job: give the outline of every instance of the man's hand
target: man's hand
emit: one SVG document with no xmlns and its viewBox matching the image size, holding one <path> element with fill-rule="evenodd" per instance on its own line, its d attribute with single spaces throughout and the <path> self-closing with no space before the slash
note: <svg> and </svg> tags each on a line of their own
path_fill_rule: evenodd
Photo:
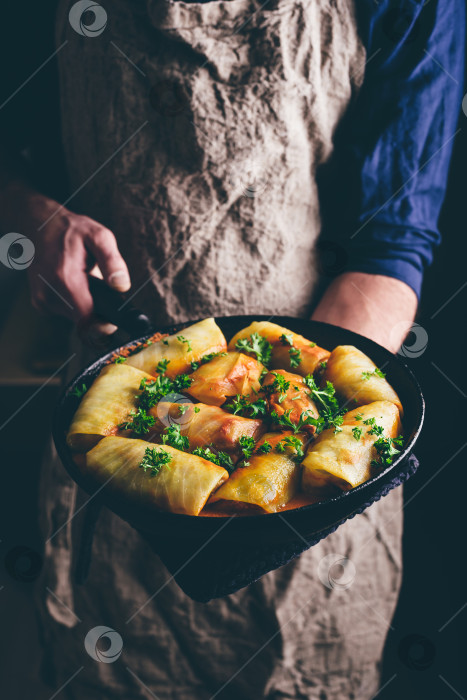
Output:
<svg viewBox="0 0 467 700">
<path fill-rule="evenodd" d="M 30 238 L 34 243 L 36 249 L 34 262 L 28 270 L 32 301 L 37 310 L 65 316 L 77 323 L 87 322 L 92 317 L 93 301 L 89 290 L 87 273 L 98 266 L 96 272 L 112 287 L 120 291 L 127 291 L 131 284 L 127 266 L 119 252 L 114 234 L 108 229 L 88 217 L 72 213 L 53 201 L 20 185 L 10 188 L 8 197 L 1 197 L 0 205 L 5 201 L 9 211 L 1 218 L 8 222 L 10 230 L 16 230 Z"/>
<path fill-rule="evenodd" d="M 358 272 L 347 272 L 335 279 L 326 291 L 313 314 L 312 319 L 340 326 L 358 333 L 371 339 L 393 352 L 399 349 L 413 322 L 417 308 L 417 298 L 413 290 L 403 282 L 389 277 Z"/>
</svg>

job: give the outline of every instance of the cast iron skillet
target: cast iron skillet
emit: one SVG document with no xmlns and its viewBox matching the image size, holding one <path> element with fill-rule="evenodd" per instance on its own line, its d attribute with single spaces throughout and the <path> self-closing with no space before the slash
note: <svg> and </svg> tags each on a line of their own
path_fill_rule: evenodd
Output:
<svg viewBox="0 0 467 700">
<path fill-rule="evenodd" d="M 173 540 L 190 538 L 207 540 L 217 532 L 216 542 L 248 541 L 250 545 L 297 540 L 297 534 L 307 539 L 348 517 L 369 501 L 403 470 L 420 433 L 424 417 L 424 401 L 421 389 L 413 373 L 401 359 L 369 339 L 347 330 L 324 323 L 285 316 L 272 317 L 255 314 L 215 318 L 228 341 L 238 331 L 254 321 L 270 320 L 310 339 L 329 350 L 340 344 L 351 344 L 363 351 L 385 372 L 388 380 L 398 393 L 404 407 L 403 427 L 406 439 L 405 448 L 391 466 L 378 473 L 362 485 L 315 504 L 271 514 L 261 514 L 233 517 L 207 517 L 168 513 L 130 504 L 101 487 L 77 467 L 66 444 L 66 435 L 70 421 L 80 401 L 70 394 L 74 388 L 83 384 L 89 387 L 101 369 L 116 351 L 135 343 L 135 339 L 106 353 L 76 376 L 66 388 L 56 407 L 53 426 L 53 436 L 58 453 L 69 475 L 87 492 L 139 530 Z M 124 310 L 125 318 L 109 297 L 104 304 L 106 317 L 127 330 L 148 327 L 148 319 L 139 312 L 126 306 Z M 197 321 L 191 321 L 149 330 L 136 340 L 143 341 L 156 331 L 172 334 Z M 101 295 L 101 290 L 93 290 L 94 296 Z"/>
</svg>

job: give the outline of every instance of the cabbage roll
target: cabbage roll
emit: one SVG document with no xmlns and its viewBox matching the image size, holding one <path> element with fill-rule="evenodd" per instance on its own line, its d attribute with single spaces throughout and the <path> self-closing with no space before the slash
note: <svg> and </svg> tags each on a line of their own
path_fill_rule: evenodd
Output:
<svg viewBox="0 0 467 700">
<path fill-rule="evenodd" d="M 229 413 L 221 408 L 200 403 L 196 404 L 184 403 L 167 403 L 161 402 L 150 411 L 157 419 L 155 429 L 160 434 L 167 426 L 175 424 L 180 426 L 180 434 L 188 438 L 190 449 L 212 445 L 219 450 L 226 452 L 230 455 L 240 455 L 239 438 L 244 437 L 252 437 L 255 441 L 264 433 L 265 427 L 261 420 L 247 418 Z"/>
<path fill-rule="evenodd" d="M 237 347 L 237 342 L 248 340 L 252 334 L 257 333 L 268 341 L 272 346 L 272 351 L 269 366 L 275 369 L 293 369 L 297 374 L 304 376 L 311 374 L 319 367 L 320 363 L 326 360 L 330 355 L 329 351 L 320 347 L 304 337 L 276 324 L 266 321 L 254 322 L 237 333 L 231 340 L 228 346 L 229 350 L 239 349 L 243 352 L 250 354 L 244 346 Z"/>
<path fill-rule="evenodd" d="M 94 476 L 98 482 L 105 485 L 105 489 L 121 496 L 139 506 L 155 506 L 160 509 L 192 515 L 198 515 L 212 492 L 228 479 L 228 471 L 200 457 L 183 452 L 166 445 L 156 445 L 140 440 L 113 436 L 102 439 L 86 456 L 86 471 Z M 150 466 L 142 467 L 147 450 L 162 454 L 166 462 L 159 467 L 158 474 Z"/>
<path fill-rule="evenodd" d="M 261 388 L 259 381 L 264 366 L 253 358 L 239 352 L 229 352 L 224 355 L 219 356 L 204 364 L 191 374 L 192 382 L 187 392 L 199 401 L 211 405 L 221 406 L 230 397 L 254 393 L 258 393 Z"/>
<path fill-rule="evenodd" d="M 309 391 L 302 377 L 284 370 L 273 370 L 266 375 L 263 382 L 263 389 L 267 399 L 270 409 L 275 411 L 279 417 L 289 412 L 289 417 L 292 423 L 297 425 L 303 413 L 314 418 L 318 418 L 319 414 L 314 401 L 310 398 Z M 316 426 L 310 425 L 306 425 L 302 428 L 311 434 L 316 433 Z"/>
<path fill-rule="evenodd" d="M 373 444 L 380 438 L 394 438 L 399 436 L 401 429 L 399 411 L 396 405 L 389 401 L 377 401 L 348 412 L 345 416 L 340 432 L 335 433 L 334 428 L 325 429 L 310 445 L 303 463 L 303 471 L 302 488 L 305 492 L 333 484 L 345 491 L 368 480 L 372 474 L 371 460 L 377 460 L 379 454 Z M 379 428 L 383 429 L 382 434 Z"/>
<path fill-rule="evenodd" d="M 84 395 L 71 423 L 67 437 L 67 443 L 70 448 L 76 451 L 85 452 L 95 445 L 102 437 L 117 432 L 118 426 L 136 406 L 140 383 L 143 378 L 153 380 L 150 375 L 124 363 L 122 364 L 110 364 L 104 367 L 89 389 Z"/>
<path fill-rule="evenodd" d="M 184 329 L 176 334 L 155 342 L 127 359 L 127 364 L 150 373 L 155 373 L 159 362 L 163 360 L 168 361 L 165 373 L 168 377 L 172 378 L 181 373 L 191 372 L 191 362 L 200 362 L 203 356 L 226 351 L 226 341 L 222 332 L 215 322 L 213 318 L 208 318 Z"/>
<path fill-rule="evenodd" d="M 284 439 L 290 438 L 295 439 L 303 446 L 307 437 L 299 433 L 294 435 L 290 432 L 279 433 L 271 433 L 264 435 L 257 447 L 255 454 L 250 458 L 247 466 L 236 469 L 226 482 L 214 493 L 209 502 L 222 504 L 222 508 L 236 510 L 259 510 L 270 513 L 280 510 L 298 493 L 301 468 L 296 457 L 296 451 L 293 447 L 283 443 Z M 261 453 L 261 447 L 265 443 L 272 447 L 268 453 Z M 280 441 L 284 447 L 284 452 L 277 452 L 277 445 Z"/>
<path fill-rule="evenodd" d="M 337 394 L 353 406 L 362 406 L 375 401 L 390 401 L 395 404 L 403 416 L 403 410 L 401 402 L 397 394 L 385 378 L 370 358 L 353 346 L 338 346 L 332 352 L 327 362 L 327 366 L 323 378 L 331 382 L 334 386 Z"/>
</svg>

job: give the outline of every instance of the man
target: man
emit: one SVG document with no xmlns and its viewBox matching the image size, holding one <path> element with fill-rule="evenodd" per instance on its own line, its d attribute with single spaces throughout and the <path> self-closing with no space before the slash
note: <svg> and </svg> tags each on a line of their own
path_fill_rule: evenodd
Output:
<svg viewBox="0 0 467 700">
<path fill-rule="evenodd" d="M 108 10 L 108 27 L 97 36 L 83 36 L 71 22 L 69 2 L 58 3 L 57 41 L 64 151 L 70 180 L 70 208 L 34 191 L 18 177 L 6 182 L 2 196 L 2 228 L 22 232 L 35 240 L 36 258 L 29 271 L 33 302 L 40 309 L 68 315 L 91 334 L 93 306 L 85 275 L 95 263 L 109 285 L 126 292 L 131 284 L 135 302 L 159 323 L 238 313 L 305 315 L 354 330 L 396 351 L 415 316 L 424 269 L 439 238 L 436 228 L 460 102 L 463 10 L 461 2 L 407 2 L 395 8 L 384 2 L 272 0 L 263 6 L 247 0 L 194 3 L 160 0 L 116 0 Z M 294 561 L 229 597 L 199 605 L 183 594 L 139 535 L 110 512 L 103 512 L 97 527 L 90 576 L 84 586 L 75 586 L 73 574 L 85 500 L 53 455 L 45 466 L 42 506 L 46 561 L 39 591 L 48 663 L 56 691 L 69 698 L 243 698 L 305 698 L 335 700 L 372 698 L 378 690 L 380 658 L 399 590 L 401 571 L 402 492 L 398 489 Z M 345 191 L 331 177 L 320 196 L 343 214 L 331 248 L 340 260 L 336 275 L 312 310 L 319 274 L 314 253 L 321 225 L 316 176 L 332 156 L 344 170 Z M 104 624 L 120 634 L 124 651 L 115 663 L 100 662 L 85 652 L 84 639 L 89 631 Z M 334 553 L 351 561 L 356 575 L 349 586 L 325 586 L 317 567 Z M 94 332 L 113 331 L 94 320 Z"/>
</svg>

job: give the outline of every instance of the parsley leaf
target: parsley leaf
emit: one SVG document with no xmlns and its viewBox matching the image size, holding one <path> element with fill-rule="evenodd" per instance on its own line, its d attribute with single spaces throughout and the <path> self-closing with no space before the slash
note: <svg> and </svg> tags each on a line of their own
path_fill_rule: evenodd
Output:
<svg viewBox="0 0 467 700">
<path fill-rule="evenodd" d="M 244 459 L 248 459 L 252 455 L 255 448 L 255 441 L 253 437 L 247 436 L 243 436 L 239 438 L 238 443 L 241 449 Z"/>
<path fill-rule="evenodd" d="M 151 448 L 147 447 L 143 458 L 139 465 L 145 472 L 149 472 L 149 476 L 156 476 L 161 471 L 162 467 L 168 465 L 172 459 L 171 454 L 162 449 Z"/>
<path fill-rule="evenodd" d="M 162 440 L 163 444 L 167 444 L 176 449 L 183 451 L 187 451 L 189 448 L 189 441 L 187 437 L 181 435 L 181 430 L 179 425 L 175 424 L 166 428 L 162 436 Z"/>
<path fill-rule="evenodd" d="M 324 419 L 323 427 L 319 430 L 317 425 L 317 434 L 323 429 L 334 426 L 335 432 L 341 432 L 339 427 L 343 423 L 343 413 L 335 396 L 335 390 L 333 384 L 329 381 L 326 382 L 326 387 L 322 389 L 318 387 L 312 374 L 308 374 L 304 379 L 305 383 L 309 389 L 310 396 L 318 406 L 320 417 Z"/>
<path fill-rule="evenodd" d="M 202 365 L 207 363 L 213 359 L 217 357 L 226 356 L 228 352 L 213 352 L 205 355 L 197 362 L 191 362 L 191 370 L 195 371 Z"/>
<path fill-rule="evenodd" d="M 305 425 L 314 425 L 317 429 L 317 433 L 323 429 L 324 421 L 323 417 L 315 418 L 306 410 L 302 412 L 297 424 L 293 423 L 290 416 L 292 409 L 288 409 L 280 417 L 274 409 L 271 413 L 271 419 L 273 423 L 284 428 L 293 430 L 294 433 L 298 433 Z"/>
<path fill-rule="evenodd" d="M 70 393 L 71 396 L 81 399 L 87 391 L 87 389 L 86 384 L 82 383 L 81 387 L 76 386 Z"/>
<path fill-rule="evenodd" d="M 240 415 L 255 418 L 259 416 L 265 416 L 267 413 L 267 402 L 263 399 L 258 399 L 251 403 L 246 396 L 238 394 L 231 401 L 222 407 L 235 415 Z"/>
<path fill-rule="evenodd" d="M 363 380 L 369 380 L 372 376 L 376 376 L 384 379 L 386 375 L 378 368 L 376 368 L 372 371 L 363 371 L 362 374 Z"/>
<path fill-rule="evenodd" d="M 147 414 L 146 410 L 143 408 L 138 408 L 138 411 L 132 410 L 129 415 L 130 420 L 123 422 L 118 425 L 118 428 L 126 430 L 131 429 L 135 435 L 141 436 L 149 432 L 149 430 L 155 423 L 155 417 Z"/>
<path fill-rule="evenodd" d="M 291 334 L 282 334 L 280 337 L 281 344 L 285 346 L 290 345 L 288 346 L 293 346 L 293 335 Z"/>
<path fill-rule="evenodd" d="M 170 362 L 171 361 L 167 359 L 163 359 L 157 363 L 156 372 L 160 374 L 165 374 L 167 367 Z"/>
<path fill-rule="evenodd" d="M 231 458 L 227 453 L 220 451 L 215 452 L 208 446 L 206 447 L 198 447 L 193 450 L 193 454 L 212 462 L 217 465 L 221 466 L 231 473 L 234 471 L 235 467 Z"/>
<path fill-rule="evenodd" d="M 187 345 L 187 351 L 190 352 L 192 351 L 191 341 L 184 336 L 182 335 L 178 335 L 177 338 L 178 341 Z"/>
<path fill-rule="evenodd" d="M 382 438 L 382 437 L 375 441 L 374 446 L 376 448 L 378 455 L 378 459 L 370 461 L 372 466 L 380 468 L 382 467 L 389 466 L 400 452 L 403 445 L 404 440 L 402 436 L 395 438 Z"/>
<path fill-rule="evenodd" d="M 271 451 L 272 447 L 272 446 L 268 441 L 264 441 L 264 442 L 257 450 L 257 454 L 267 454 Z"/>
<path fill-rule="evenodd" d="M 201 412 L 200 411 L 200 408 L 197 406 L 194 407 L 194 412 L 197 413 Z"/>
<path fill-rule="evenodd" d="M 302 358 L 301 356 L 301 352 L 299 349 L 295 348 L 290 348 L 289 351 L 290 360 L 290 364 L 291 368 L 297 368 L 300 364 Z"/>
<path fill-rule="evenodd" d="M 353 427 L 352 430 L 353 435 L 356 440 L 360 440 L 362 433 L 362 429 L 359 427 Z"/>
<path fill-rule="evenodd" d="M 294 452 L 293 457 L 294 461 L 301 462 L 304 457 L 304 453 L 302 441 L 298 437 L 292 436 L 286 436 L 276 444 L 276 451 L 280 453 L 284 453 L 286 451 L 286 447 L 291 447 Z"/>
<path fill-rule="evenodd" d="M 258 361 L 265 365 L 269 364 L 271 357 L 272 349 L 272 345 L 263 337 L 259 333 L 255 332 L 248 338 L 239 339 L 236 344 L 236 349 L 247 353 L 251 353 L 255 354 Z"/>
<path fill-rule="evenodd" d="M 125 362 L 127 358 L 120 355 L 119 356 L 118 355 L 114 361 L 114 364 L 120 364 Z"/>
</svg>

